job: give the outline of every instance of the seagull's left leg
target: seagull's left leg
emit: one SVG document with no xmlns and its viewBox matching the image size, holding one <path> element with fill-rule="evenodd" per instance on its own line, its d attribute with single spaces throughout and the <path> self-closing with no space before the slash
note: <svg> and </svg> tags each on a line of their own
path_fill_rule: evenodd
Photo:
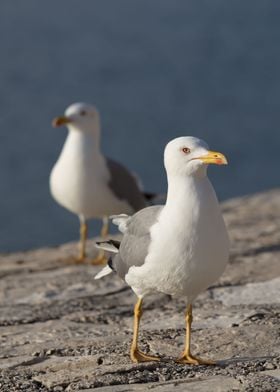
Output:
<svg viewBox="0 0 280 392">
<path fill-rule="evenodd" d="M 215 365 L 215 362 L 213 361 L 208 360 L 204 360 L 198 357 L 196 357 L 192 355 L 190 349 L 191 339 L 191 335 L 192 313 L 192 305 L 187 306 L 186 319 L 186 333 L 185 344 L 185 348 L 182 354 L 177 360 L 178 363 L 188 364 L 199 365 Z"/>
<path fill-rule="evenodd" d="M 138 337 L 140 321 L 143 312 L 142 311 L 142 298 L 139 298 L 134 308 L 134 324 L 133 335 L 133 339 L 130 352 L 130 357 L 133 362 L 137 363 L 142 362 L 158 361 L 161 359 L 160 358 L 153 356 L 148 355 L 144 353 L 138 349 Z"/>
<path fill-rule="evenodd" d="M 107 258 L 106 258 L 104 250 L 100 249 L 96 257 L 92 260 L 92 264 L 95 265 L 103 265 L 107 263 Z M 102 239 L 104 240 L 108 236 L 109 230 L 109 218 L 106 216 L 104 216 L 103 219 L 103 223 L 102 228 L 100 234 Z"/>
<path fill-rule="evenodd" d="M 86 256 L 86 244 L 88 232 L 88 227 L 86 221 L 86 220 L 83 215 L 79 216 L 80 224 L 80 236 L 79 251 L 79 255 L 77 259 L 78 262 L 82 262 L 85 260 Z"/>
</svg>

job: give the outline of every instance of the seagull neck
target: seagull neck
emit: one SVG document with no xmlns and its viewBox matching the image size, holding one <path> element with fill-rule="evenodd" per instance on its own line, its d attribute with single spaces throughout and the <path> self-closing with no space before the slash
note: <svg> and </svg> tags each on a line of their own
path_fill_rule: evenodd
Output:
<svg viewBox="0 0 280 392">
<path fill-rule="evenodd" d="M 86 150 L 90 149 L 92 151 L 93 149 L 94 154 L 101 154 L 100 145 L 100 134 L 99 130 L 94 130 L 94 133 L 91 129 L 90 131 L 85 130 L 81 131 L 81 130 L 75 127 L 71 126 L 70 128 L 69 126 L 68 140 L 68 144 L 73 143 L 77 146 L 81 146 L 80 147 Z"/>
<path fill-rule="evenodd" d="M 209 181 L 207 176 L 199 177 L 201 176 L 185 176 L 179 175 L 177 176 L 172 176 L 172 178 L 168 177 L 168 188 L 166 205 L 167 209 L 169 207 L 174 208 L 177 204 L 178 208 L 180 208 L 187 204 L 193 199 L 200 194 L 203 194 L 205 190 L 209 185 Z"/>
</svg>

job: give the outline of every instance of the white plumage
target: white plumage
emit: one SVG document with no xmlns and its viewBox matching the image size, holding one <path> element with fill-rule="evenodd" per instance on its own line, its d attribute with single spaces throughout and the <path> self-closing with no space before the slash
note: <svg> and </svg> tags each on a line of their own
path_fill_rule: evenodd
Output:
<svg viewBox="0 0 280 392">
<path fill-rule="evenodd" d="M 131 357 L 134 362 L 156 359 L 139 352 L 137 345 L 138 325 L 141 313 L 141 306 L 143 297 L 154 292 L 162 292 L 177 297 L 184 297 L 187 304 L 187 338 L 184 354 L 180 361 L 186 363 L 209 363 L 193 357 L 190 353 L 191 304 L 198 294 L 215 282 L 220 276 L 224 270 L 228 260 L 229 250 L 229 241 L 227 232 L 215 192 L 207 176 L 207 164 L 227 164 L 226 158 L 220 153 L 209 151 L 207 144 L 201 140 L 191 137 L 180 137 L 169 142 L 165 149 L 164 159 L 168 182 L 167 202 L 164 206 L 145 208 L 129 218 L 121 216 L 115 217 L 113 221 L 118 224 L 124 236 L 120 244 L 119 253 L 113 258 L 110 266 L 122 277 L 133 290 L 139 298 L 135 315 L 139 313 L 139 317 L 136 321 L 135 337 L 131 351 Z M 107 268 L 106 275 L 110 272 Z"/>
<path fill-rule="evenodd" d="M 191 177 L 182 181 L 178 179 L 169 181 L 169 186 L 167 203 L 161 212 L 156 223 L 150 229 L 151 240 L 144 264 L 139 267 L 131 267 L 125 277 L 126 282 L 132 287 L 138 297 L 142 297 L 152 292 L 157 291 L 172 295 L 177 297 L 182 296 L 186 298 L 187 303 L 192 303 L 196 296 L 219 278 L 225 267 L 228 259 L 229 245 L 227 234 L 214 191 L 207 177 L 202 181 L 196 181 Z"/>
<path fill-rule="evenodd" d="M 104 219 L 105 226 L 102 234 L 106 235 L 108 227 L 106 218 L 110 215 L 123 212 L 131 214 L 147 205 L 145 197 L 139 187 L 134 175 L 121 165 L 116 162 L 104 157 L 100 148 L 100 124 L 99 113 L 93 105 L 80 103 L 71 105 L 66 111 L 64 116 L 56 118 L 53 122 L 55 126 L 67 125 L 69 132 L 59 157 L 51 172 L 50 179 L 50 189 L 53 197 L 62 206 L 79 216 L 81 225 L 81 245 L 80 260 L 85 257 L 85 240 L 87 232 L 86 221 L 91 218 L 99 218 Z"/>
</svg>

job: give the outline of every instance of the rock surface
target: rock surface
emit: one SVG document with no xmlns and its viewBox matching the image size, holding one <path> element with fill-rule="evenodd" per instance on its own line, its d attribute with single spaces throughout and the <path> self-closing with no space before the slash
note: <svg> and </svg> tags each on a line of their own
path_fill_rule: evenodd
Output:
<svg viewBox="0 0 280 392">
<path fill-rule="evenodd" d="M 131 364 L 128 354 L 132 333 L 133 293 L 113 274 L 99 281 L 92 280 L 99 269 L 89 264 L 80 265 L 74 264 L 72 255 L 76 253 L 76 244 L 69 244 L 53 249 L 41 249 L 23 253 L 0 255 L 0 345 L 0 391 L 86 391 L 94 390 L 118 392 L 154 390 L 158 392 L 171 391 L 175 386 L 177 391 L 280 391 L 280 333 L 279 329 L 280 275 L 280 189 L 260 194 L 231 200 L 223 203 L 223 210 L 232 241 L 232 246 L 230 262 L 224 274 L 216 284 L 200 296 L 194 304 L 194 317 L 192 342 L 193 352 L 201 356 L 218 360 L 218 366 L 191 366 L 175 364 L 174 360 L 183 348 L 184 336 L 184 313 L 185 305 L 183 300 L 172 300 L 163 294 L 146 299 L 142 321 L 140 343 L 144 351 L 162 355 L 164 361 L 157 363 Z M 93 257 L 95 251 L 91 240 L 90 253 Z"/>
</svg>

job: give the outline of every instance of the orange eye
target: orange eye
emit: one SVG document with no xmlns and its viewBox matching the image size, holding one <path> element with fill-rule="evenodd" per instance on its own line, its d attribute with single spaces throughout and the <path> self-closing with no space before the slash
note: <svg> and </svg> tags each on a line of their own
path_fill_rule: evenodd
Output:
<svg viewBox="0 0 280 392">
<path fill-rule="evenodd" d="M 186 147 L 182 148 L 182 150 L 185 154 L 189 154 L 190 153 L 190 149 Z"/>
</svg>

